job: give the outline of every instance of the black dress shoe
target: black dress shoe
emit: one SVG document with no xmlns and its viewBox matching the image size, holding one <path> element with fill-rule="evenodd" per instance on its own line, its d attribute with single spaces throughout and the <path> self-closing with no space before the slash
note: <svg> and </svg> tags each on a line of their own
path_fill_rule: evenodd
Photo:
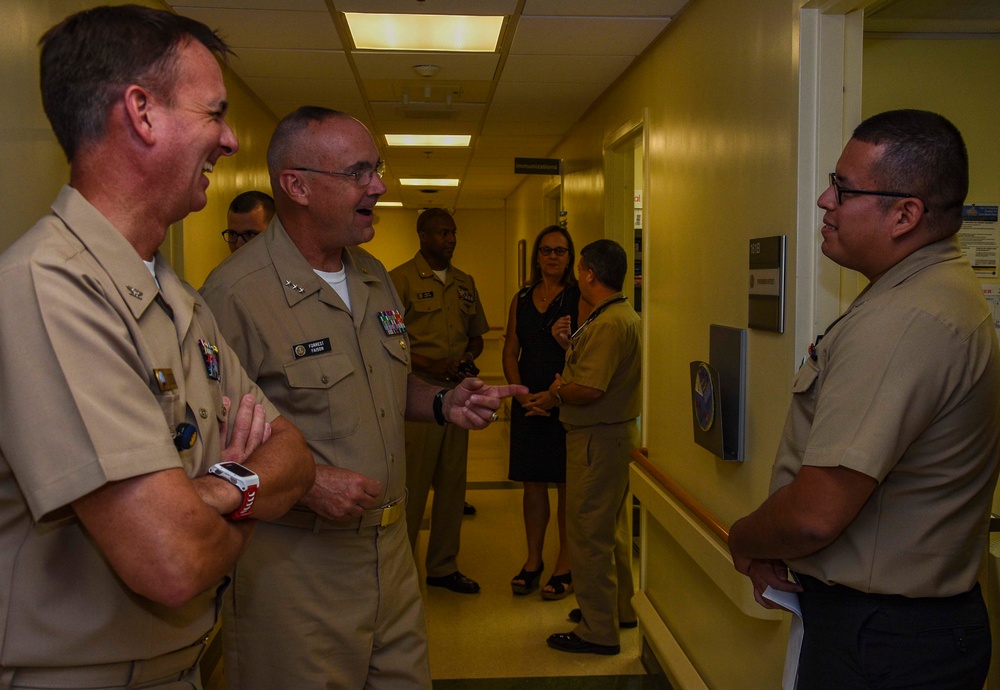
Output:
<svg viewBox="0 0 1000 690">
<path fill-rule="evenodd" d="M 560 651 L 575 653 L 591 653 L 601 655 L 616 655 L 620 653 L 620 645 L 603 645 L 589 642 L 584 640 L 571 631 L 567 633 L 560 633 L 551 635 L 547 640 L 547 644 L 551 647 Z"/>
<path fill-rule="evenodd" d="M 465 501 L 463 510 L 463 514 L 467 516 L 471 516 L 476 515 L 477 509 L 472 505 Z"/>
<path fill-rule="evenodd" d="M 580 623 L 582 619 L 582 611 L 578 608 L 573 608 L 568 615 L 569 620 L 575 623 Z M 619 626 L 620 629 L 632 629 L 638 626 L 638 621 L 620 621 Z"/>
<path fill-rule="evenodd" d="M 426 582 L 428 586 L 442 587 L 446 588 L 453 592 L 467 594 L 474 594 L 480 592 L 480 587 L 478 583 L 462 574 L 458 570 L 446 576 L 434 577 L 430 576 L 426 577 Z"/>
</svg>

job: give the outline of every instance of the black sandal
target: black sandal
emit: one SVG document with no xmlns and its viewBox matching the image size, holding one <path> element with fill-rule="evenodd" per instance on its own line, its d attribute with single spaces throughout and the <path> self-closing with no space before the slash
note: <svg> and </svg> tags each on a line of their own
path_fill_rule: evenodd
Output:
<svg viewBox="0 0 1000 690">
<path fill-rule="evenodd" d="M 546 586 L 550 587 L 554 590 L 550 592 L 543 590 L 541 592 L 541 597 L 546 600 L 560 600 L 564 598 L 569 594 L 573 592 L 572 579 L 572 573 L 569 571 L 563 574 L 551 576 Z"/>
<path fill-rule="evenodd" d="M 544 562 L 540 566 L 536 571 L 527 571 L 523 566 L 519 573 L 512 579 L 511 584 L 512 592 L 517 595 L 524 595 L 529 594 L 538 588 L 541 575 L 544 569 Z"/>
</svg>

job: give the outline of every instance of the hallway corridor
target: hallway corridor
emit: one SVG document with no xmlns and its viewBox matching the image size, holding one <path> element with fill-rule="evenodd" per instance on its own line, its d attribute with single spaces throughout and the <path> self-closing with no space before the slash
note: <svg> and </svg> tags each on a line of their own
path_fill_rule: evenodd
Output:
<svg viewBox="0 0 1000 690">
<path fill-rule="evenodd" d="M 573 594 L 560 601 L 543 601 L 537 592 L 526 596 L 513 596 L 508 582 L 518 572 L 525 556 L 520 484 L 507 480 L 507 444 L 508 422 L 501 421 L 484 430 L 470 433 L 467 501 L 477 507 L 477 515 L 464 518 L 459 566 L 462 572 L 481 583 L 481 594 L 462 595 L 438 588 L 424 589 L 430 642 L 431 670 L 436 690 L 553 690 L 567 688 L 578 690 L 643 690 L 662 687 L 647 675 L 639 659 L 641 641 L 639 629 L 622 631 L 620 655 L 607 657 L 561 653 L 546 646 L 547 635 L 572 629 L 566 614 L 577 605 Z M 555 489 L 550 490 L 553 515 L 546 538 L 545 561 L 554 564 L 557 547 L 555 524 Z M 426 534 L 423 530 L 418 544 L 417 561 L 423 583 Z M 550 565 L 543 575 L 542 584 L 552 574 Z"/>
</svg>

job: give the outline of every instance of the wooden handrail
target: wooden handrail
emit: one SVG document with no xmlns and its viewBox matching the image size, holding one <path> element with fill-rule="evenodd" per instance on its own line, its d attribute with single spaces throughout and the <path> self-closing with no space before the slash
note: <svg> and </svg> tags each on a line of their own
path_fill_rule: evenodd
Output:
<svg viewBox="0 0 1000 690">
<path fill-rule="evenodd" d="M 632 459 L 707 527 L 711 531 L 721 539 L 728 544 L 729 532 L 726 526 L 692 495 L 688 491 L 671 479 L 661 470 L 651 463 L 648 457 L 648 449 L 641 447 L 632 449 L 631 454 Z"/>
</svg>

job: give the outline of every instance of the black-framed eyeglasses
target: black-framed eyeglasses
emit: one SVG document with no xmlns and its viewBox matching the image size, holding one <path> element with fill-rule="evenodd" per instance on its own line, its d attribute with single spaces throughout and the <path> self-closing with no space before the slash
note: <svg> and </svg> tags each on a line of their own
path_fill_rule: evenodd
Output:
<svg viewBox="0 0 1000 690">
<path fill-rule="evenodd" d="M 221 234 L 225 241 L 230 244 L 236 244 L 241 240 L 245 243 L 256 237 L 259 232 L 255 230 L 238 231 L 230 229 L 225 229 Z"/>
<path fill-rule="evenodd" d="M 376 174 L 380 179 L 383 177 L 385 169 L 385 162 L 379 160 L 374 167 L 366 167 L 355 171 L 347 172 L 331 171 L 315 169 L 306 167 L 291 167 L 292 170 L 312 172 L 322 174 L 353 178 L 356 184 L 362 187 L 368 186 Z"/>
<path fill-rule="evenodd" d="M 569 251 L 567 247 L 554 247 L 542 246 L 538 248 L 538 252 L 544 256 L 549 256 L 554 253 L 557 257 L 561 257 L 566 255 Z"/>
<path fill-rule="evenodd" d="M 927 204 L 919 197 L 913 194 L 908 193 L 872 190 L 851 189 L 842 187 L 839 183 L 835 172 L 828 173 L 830 186 L 834 189 L 838 206 L 843 204 L 842 195 L 846 193 L 850 194 L 867 195 L 883 196 L 903 198 L 915 198 L 919 200 L 923 203 L 925 212 L 929 211 Z"/>
</svg>

